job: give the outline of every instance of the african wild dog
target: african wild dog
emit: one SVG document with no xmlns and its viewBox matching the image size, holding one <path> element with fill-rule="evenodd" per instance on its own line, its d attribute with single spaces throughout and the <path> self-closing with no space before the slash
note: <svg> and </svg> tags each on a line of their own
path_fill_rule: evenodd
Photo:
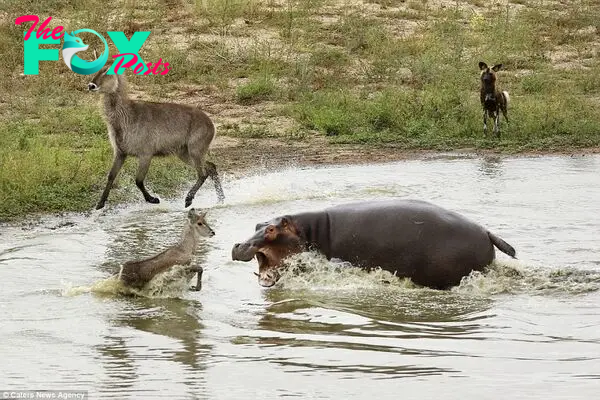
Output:
<svg viewBox="0 0 600 400">
<path fill-rule="evenodd" d="M 489 117 L 494 120 L 494 132 L 497 137 L 500 137 L 499 128 L 499 112 L 501 111 L 508 124 L 507 109 L 509 101 L 509 95 L 507 91 L 500 91 L 496 86 L 496 72 L 502 68 L 502 64 L 497 64 L 490 68 L 485 62 L 479 62 L 479 67 L 481 71 L 481 80 L 480 99 L 483 109 L 484 134 L 487 134 L 487 118 Z"/>
</svg>

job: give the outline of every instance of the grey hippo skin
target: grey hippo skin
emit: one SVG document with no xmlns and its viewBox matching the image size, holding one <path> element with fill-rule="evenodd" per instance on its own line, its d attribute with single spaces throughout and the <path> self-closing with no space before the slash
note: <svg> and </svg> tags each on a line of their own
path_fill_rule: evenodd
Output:
<svg viewBox="0 0 600 400">
<path fill-rule="evenodd" d="M 483 227 L 454 212 L 424 201 L 416 200 L 388 200 L 345 204 L 318 211 L 282 216 L 256 226 L 255 234 L 246 241 L 233 245 L 232 260 L 249 261 L 256 257 L 259 263 L 258 284 L 267 287 L 274 285 L 279 278 L 279 269 L 284 259 L 290 255 L 312 249 L 323 253 L 328 259 L 335 258 L 350 262 L 355 266 L 367 269 L 378 267 L 402 277 L 410 277 L 415 284 L 444 290 L 460 283 L 461 278 L 476 270 L 482 270 L 495 259 L 495 247 L 514 258 L 516 253 L 513 247 Z"/>
</svg>

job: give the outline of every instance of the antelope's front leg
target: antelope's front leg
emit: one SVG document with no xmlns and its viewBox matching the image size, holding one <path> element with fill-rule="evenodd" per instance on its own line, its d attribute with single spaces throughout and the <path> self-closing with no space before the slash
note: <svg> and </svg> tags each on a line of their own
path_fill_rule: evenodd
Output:
<svg viewBox="0 0 600 400">
<path fill-rule="evenodd" d="M 202 286 L 202 280 L 203 268 L 199 266 L 194 266 L 189 268 L 190 271 L 198 273 L 197 274 L 197 281 L 196 286 L 193 286 L 189 289 L 195 291 L 200 291 Z"/>
</svg>

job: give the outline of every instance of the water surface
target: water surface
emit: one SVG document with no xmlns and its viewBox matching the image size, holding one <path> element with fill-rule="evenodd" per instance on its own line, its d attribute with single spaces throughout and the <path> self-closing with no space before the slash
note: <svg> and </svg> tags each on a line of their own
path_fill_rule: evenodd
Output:
<svg viewBox="0 0 600 400">
<path fill-rule="evenodd" d="M 336 399 L 409 398 L 476 398 L 593 399 L 600 393 L 600 241 L 600 156 L 518 158 L 445 158 L 363 166 L 338 166 L 265 172 L 234 180 L 225 177 L 226 203 L 215 208 L 216 198 L 209 182 L 199 193 L 193 206 L 211 208 L 207 217 L 217 235 L 201 243 L 198 259 L 206 269 L 201 293 L 180 291 L 166 279 L 155 282 L 144 298 L 118 295 L 111 277 L 125 260 L 152 254 L 177 240 L 184 220 L 183 193 L 178 200 L 154 206 L 141 203 L 95 212 L 90 216 L 71 215 L 48 219 L 41 226 L 3 229 L 0 234 L 0 357 L 0 389 L 88 389 L 92 398 L 166 398 L 267 399 L 283 397 Z M 474 274 L 448 293 L 418 288 L 380 272 L 371 274 L 326 262 L 315 255 L 303 255 L 298 262 L 308 266 L 306 274 L 287 273 L 277 288 L 261 289 L 255 279 L 256 264 L 230 261 L 231 245 L 251 235 L 255 224 L 281 214 L 310 210 L 350 201 L 388 198 L 420 198 L 456 210 L 486 226 L 518 249 L 518 262 L 498 252 L 498 260 L 487 274 Z"/>
</svg>

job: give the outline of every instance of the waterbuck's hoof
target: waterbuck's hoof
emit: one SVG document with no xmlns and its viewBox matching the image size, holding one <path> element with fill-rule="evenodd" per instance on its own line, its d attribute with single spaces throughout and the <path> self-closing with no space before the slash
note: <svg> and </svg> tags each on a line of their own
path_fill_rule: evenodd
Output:
<svg viewBox="0 0 600 400">
<path fill-rule="evenodd" d="M 159 198 L 155 197 L 150 197 L 146 199 L 147 202 L 153 204 L 159 204 L 160 202 Z"/>
<path fill-rule="evenodd" d="M 191 291 L 199 291 L 201 290 L 201 286 L 193 285 L 195 286 L 192 286 L 188 289 Z"/>
<path fill-rule="evenodd" d="M 95 208 L 97 210 L 104 208 L 105 204 L 104 202 L 100 202 L 102 203 L 98 203 Z"/>
<path fill-rule="evenodd" d="M 192 203 L 193 199 L 191 198 L 186 198 L 185 201 L 185 208 L 189 207 Z"/>
</svg>

